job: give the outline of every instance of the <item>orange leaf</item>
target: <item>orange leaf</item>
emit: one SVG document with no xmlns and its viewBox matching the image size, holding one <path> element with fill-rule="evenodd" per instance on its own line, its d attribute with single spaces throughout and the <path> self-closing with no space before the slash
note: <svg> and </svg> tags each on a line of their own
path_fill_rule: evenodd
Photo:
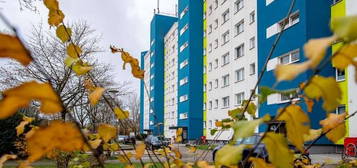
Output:
<svg viewBox="0 0 357 168">
<path fill-rule="evenodd" d="M 25 126 L 32 122 L 34 119 L 34 118 L 24 116 L 23 118 L 23 122 L 22 120 L 19 125 L 16 127 L 17 135 L 17 136 L 21 135 L 24 131 Z"/>
<path fill-rule="evenodd" d="M 305 96 L 304 99 L 306 105 L 308 110 L 306 111 L 311 112 L 312 112 L 314 104 L 314 101 L 313 100 L 308 98 L 308 97 Z"/>
<path fill-rule="evenodd" d="M 62 11 L 61 10 L 57 10 L 51 9 L 49 11 L 48 21 L 49 25 L 53 26 L 57 26 L 62 23 L 65 16 L 64 15 Z"/>
<path fill-rule="evenodd" d="M 9 117 L 16 113 L 19 108 L 23 108 L 28 106 L 29 102 L 27 99 L 24 99 L 20 97 L 4 97 L 0 102 L 0 119 L 4 119 Z"/>
<path fill-rule="evenodd" d="M 98 133 L 100 136 L 104 141 L 104 142 L 108 142 L 109 140 L 114 138 L 115 136 L 116 138 L 117 131 L 116 127 L 113 126 L 108 124 L 101 124 L 98 128 Z"/>
<path fill-rule="evenodd" d="M 96 105 L 102 96 L 105 90 L 104 88 L 98 87 L 94 90 L 94 91 L 90 93 L 89 98 L 90 104 L 92 105 Z"/>
<path fill-rule="evenodd" d="M 59 5 L 57 0 L 44 0 L 44 3 L 47 8 L 50 9 L 58 10 L 59 9 Z"/>
<path fill-rule="evenodd" d="M 16 159 L 17 157 L 17 155 L 16 155 L 4 154 L 6 155 L 2 155 L 0 159 L 0 168 L 2 168 L 4 163 L 8 160 L 11 159 Z"/>
<path fill-rule="evenodd" d="M 67 55 L 68 55 L 73 58 L 78 58 L 82 52 L 81 48 L 78 46 L 72 43 L 68 45 L 67 48 Z"/>
<path fill-rule="evenodd" d="M 146 146 L 143 142 L 142 144 L 140 144 L 136 145 L 136 150 L 135 148 L 136 153 L 135 157 L 137 160 L 141 159 L 144 154 Z"/>
<path fill-rule="evenodd" d="M 57 36 L 63 43 L 69 41 L 71 37 L 72 31 L 71 29 L 66 27 L 63 25 L 59 26 L 56 30 L 56 34 Z M 75 58 L 74 56 L 73 58 Z"/>
<path fill-rule="evenodd" d="M 27 66 L 33 60 L 29 52 L 22 44 L 20 40 L 16 37 L 0 33 L 0 57 L 5 58 L 9 58 L 14 59 L 22 64 L 22 65 Z"/>
</svg>

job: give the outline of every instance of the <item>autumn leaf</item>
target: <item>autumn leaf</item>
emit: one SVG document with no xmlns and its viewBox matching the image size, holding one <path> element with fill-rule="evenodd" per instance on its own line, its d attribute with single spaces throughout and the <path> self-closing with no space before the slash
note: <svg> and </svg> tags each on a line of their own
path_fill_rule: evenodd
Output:
<svg viewBox="0 0 357 168">
<path fill-rule="evenodd" d="M 211 129 L 210 131 L 210 135 L 213 135 L 211 136 L 215 135 L 215 133 L 219 130 L 215 129 Z"/>
<path fill-rule="evenodd" d="M 64 15 L 62 11 L 60 10 L 49 10 L 49 12 L 48 21 L 49 25 L 53 26 L 57 26 L 62 23 L 65 16 Z"/>
<path fill-rule="evenodd" d="M 92 80 L 89 79 L 85 79 L 83 84 L 86 89 L 90 92 L 93 92 L 95 89 L 96 88 L 92 81 Z"/>
<path fill-rule="evenodd" d="M 292 163 L 294 158 L 293 154 L 289 149 L 286 140 L 282 134 L 278 134 L 270 132 L 269 133 L 268 132 L 263 140 L 263 142 L 266 146 L 269 156 L 269 160 L 272 164 L 278 168 L 291 168 L 293 167 Z"/>
<path fill-rule="evenodd" d="M 215 168 L 215 166 L 214 165 L 210 165 L 207 161 L 197 161 L 196 163 L 197 167 L 202 168 Z"/>
<path fill-rule="evenodd" d="M 89 141 L 89 143 L 93 149 L 94 149 L 98 148 L 102 141 L 101 139 L 97 139 L 95 140 Z"/>
<path fill-rule="evenodd" d="M 115 109 L 114 107 L 114 112 L 117 118 L 117 119 L 121 120 L 129 118 L 129 112 L 127 111 L 125 111 L 118 107 L 116 107 Z"/>
<path fill-rule="evenodd" d="M 132 153 L 131 152 L 127 152 L 129 153 L 126 153 L 126 155 L 123 155 L 119 154 L 118 157 L 119 162 L 124 163 L 129 163 L 129 159 L 132 157 Z"/>
<path fill-rule="evenodd" d="M 280 110 L 278 112 L 282 114 L 278 117 L 278 120 L 282 120 L 286 122 L 287 136 L 289 140 L 293 145 L 297 147 L 298 150 L 303 151 L 304 151 L 304 135 L 310 134 L 309 133 L 310 127 L 309 125 L 310 121 L 308 116 L 305 113 L 300 106 L 294 104 L 287 106 L 284 111 Z"/>
<path fill-rule="evenodd" d="M 64 64 L 68 67 L 72 67 L 72 65 L 76 64 L 79 60 L 77 57 L 76 59 L 71 57 L 66 57 L 64 61 Z"/>
<path fill-rule="evenodd" d="M 119 150 L 120 149 L 118 144 L 116 143 L 111 143 L 109 144 L 107 143 L 103 145 L 104 150 L 107 150 L 114 151 L 114 152 Z"/>
<path fill-rule="evenodd" d="M 306 106 L 308 110 L 306 111 L 311 112 L 312 112 L 314 104 L 314 101 L 313 100 L 308 98 L 308 97 L 305 96 L 304 99 Z"/>
<path fill-rule="evenodd" d="M 140 69 L 140 67 L 139 66 L 135 66 L 133 67 L 132 65 L 132 72 L 133 76 L 139 79 L 143 79 L 144 77 L 144 75 L 145 71 Z"/>
<path fill-rule="evenodd" d="M 177 136 L 175 140 L 175 142 L 179 143 L 182 142 L 182 136 Z"/>
<path fill-rule="evenodd" d="M 327 132 L 326 137 L 330 140 L 335 143 L 339 140 L 344 137 L 346 133 L 345 118 L 347 114 L 346 113 L 340 114 L 329 113 L 327 118 L 319 122 L 322 127 L 322 131 L 325 133 Z M 328 132 L 329 130 L 331 132 Z"/>
<path fill-rule="evenodd" d="M 60 25 L 56 30 L 56 34 L 57 36 L 63 43 L 69 41 L 71 37 L 72 31 L 70 28 L 66 28 L 64 25 Z M 74 56 L 73 58 L 75 58 Z"/>
<path fill-rule="evenodd" d="M 107 142 L 112 139 L 116 137 L 117 133 L 117 131 L 116 127 L 113 126 L 108 124 L 100 124 L 98 128 L 98 133 L 100 137 L 105 141 L 103 142 Z"/>
<path fill-rule="evenodd" d="M 336 53 L 332 59 L 332 63 L 334 67 L 339 69 L 341 70 L 345 70 L 348 66 L 352 64 L 353 66 L 357 67 L 357 61 L 353 60 L 357 57 L 357 44 L 349 44 L 342 46 L 342 48 Z"/>
<path fill-rule="evenodd" d="M 80 47 L 79 46 L 72 43 L 68 45 L 67 48 L 67 55 L 73 58 L 77 58 L 81 55 L 82 51 Z"/>
<path fill-rule="evenodd" d="M 16 127 L 17 135 L 17 136 L 21 135 L 24 131 L 25 126 L 32 122 L 34 119 L 34 118 L 24 116 L 23 118 L 23 122 L 22 120 L 19 125 Z"/>
<path fill-rule="evenodd" d="M 73 123 L 64 122 L 60 121 L 53 121 L 46 127 L 41 127 L 34 132 L 32 136 L 26 137 L 27 146 L 29 155 L 28 160 L 29 162 L 33 162 L 41 158 L 50 152 L 54 150 L 58 150 L 66 152 L 69 152 L 82 149 L 84 143 L 81 135 L 79 131 Z"/>
<path fill-rule="evenodd" d="M 135 150 L 136 152 L 135 157 L 137 160 L 141 159 L 144 154 L 146 146 L 144 143 L 140 143 L 142 144 L 137 144 Z"/>
<path fill-rule="evenodd" d="M 122 49 L 118 49 L 113 46 L 110 46 L 112 53 L 121 53 L 121 57 L 124 63 L 123 64 L 123 68 L 125 71 L 126 65 L 128 62 L 131 66 L 131 71 L 133 76 L 139 79 L 143 79 L 145 71 L 140 68 L 138 59 L 134 58 L 127 52 Z"/>
<path fill-rule="evenodd" d="M 267 163 L 263 160 L 264 159 L 251 157 L 250 156 L 249 161 L 251 161 L 254 167 L 255 168 L 273 168 L 275 167 L 271 164 Z"/>
<path fill-rule="evenodd" d="M 222 166 L 230 166 L 235 165 L 240 161 L 242 160 L 242 155 L 243 151 L 246 147 L 246 145 L 241 145 L 237 146 L 228 144 L 224 146 L 216 152 L 215 163 L 215 165 L 219 167 Z"/>
<path fill-rule="evenodd" d="M 170 146 L 169 144 L 169 146 L 172 151 L 173 152 L 174 152 L 176 158 L 181 159 L 182 158 L 182 154 L 180 153 L 179 149 L 175 147 L 175 146 L 171 144 Z"/>
<path fill-rule="evenodd" d="M 337 36 L 330 36 L 332 37 L 328 37 L 316 39 L 312 39 L 307 42 L 304 46 L 304 51 L 306 55 L 307 58 L 309 58 L 309 61 L 308 61 L 310 68 L 316 68 L 320 63 L 323 59 L 326 53 L 327 48 L 333 44 L 337 39 Z"/>
<path fill-rule="evenodd" d="M 326 111 L 332 111 L 336 109 L 340 104 L 342 97 L 341 90 L 339 86 L 334 77 L 324 77 L 316 75 L 312 79 L 310 83 L 305 87 L 304 91 L 308 98 L 317 99 L 321 98 L 324 100 L 323 107 Z"/>
<path fill-rule="evenodd" d="M 0 101 L 0 119 L 4 119 L 9 117 L 16 113 L 19 108 L 24 108 L 28 106 L 29 102 L 29 100 L 21 98 L 22 97 L 6 97 L 1 100 Z"/>
<path fill-rule="evenodd" d="M 344 41 L 349 42 L 353 41 L 357 39 L 357 34 L 355 30 L 357 29 L 357 15 L 352 15 L 354 16 L 348 16 L 337 18 L 333 18 L 331 21 L 331 28 L 334 33 L 338 35 L 337 36 L 343 39 Z"/>
<path fill-rule="evenodd" d="M 23 65 L 25 66 L 29 65 L 32 60 L 33 60 L 31 56 L 29 51 L 25 48 L 24 47 L 22 43 L 17 37 L 0 33 L 0 57 L 3 58 L 9 58 L 14 59 L 19 62 Z"/>
<path fill-rule="evenodd" d="M 57 0 L 44 0 L 44 2 L 45 6 L 49 9 L 58 10 L 59 9 L 59 5 Z"/>
<path fill-rule="evenodd" d="M 215 124 L 216 127 L 222 127 L 223 125 L 222 121 L 216 121 Z"/>
<path fill-rule="evenodd" d="M 247 113 L 254 117 L 255 117 L 256 113 L 256 108 L 257 110 L 256 104 L 255 106 L 254 102 L 250 101 L 248 103 L 248 100 L 244 100 L 242 104 L 244 105 L 242 105 L 243 107 L 247 106 L 246 111 Z"/>
<path fill-rule="evenodd" d="M 183 128 L 178 128 L 176 132 L 176 136 L 178 136 L 182 135 L 183 132 Z"/>
<path fill-rule="evenodd" d="M 197 151 L 197 147 L 193 146 L 190 146 L 188 150 L 189 152 L 194 153 Z"/>
<path fill-rule="evenodd" d="M 304 140 L 305 142 L 312 141 L 318 138 L 322 133 L 322 129 L 310 129 L 309 132 L 309 134 L 306 134 L 302 137 L 304 137 Z"/>
<path fill-rule="evenodd" d="M 16 155 L 5 154 L 1 156 L 0 161 L 0 168 L 2 168 L 4 163 L 8 160 L 11 159 L 16 159 L 17 157 L 17 155 Z"/>
<path fill-rule="evenodd" d="M 303 62 L 305 63 L 294 64 L 282 65 L 278 65 L 275 70 L 274 73 L 275 71 L 276 80 L 279 82 L 283 81 L 287 81 L 295 79 L 298 75 L 304 72 L 309 68 L 310 64 L 309 62 Z"/>
<path fill-rule="evenodd" d="M 244 138 L 248 137 L 253 136 L 257 127 L 264 122 L 271 120 L 269 115 L 265 115 L 265 116 L 259 119 L 247 121 L 245 120 L 238 121 L 234 123 L 232 127 L 234 131 L 233 137 L 233 141 L 235 141 L 240 138 Z"/>
<path fill-rule="evenodd" d="M 86 74 L 91 70 L 94 68 L 86 63 L 84 63 L 80 61 L 79 61 L 77 62 L 76 63 L 72 65 L 72 70 L 79 76 Z"/>
<path fill-rule="evenodd" d="M 96 89 L 95 87 L 95 90 L 89 94 L 89 100 L 91 105 L 96 105 L 102 96 L 105 90 L 105 89 L 101 87 L 97 87 Z"/>
</svg>

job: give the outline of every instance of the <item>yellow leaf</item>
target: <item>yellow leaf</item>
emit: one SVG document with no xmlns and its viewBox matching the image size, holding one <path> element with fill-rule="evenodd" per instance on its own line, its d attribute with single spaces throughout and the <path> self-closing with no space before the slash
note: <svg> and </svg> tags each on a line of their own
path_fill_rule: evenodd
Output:
<svg viewBox="0 0 357 168">
<path fill-rule="evenodd" d="M 140 143 L 142 144 L 137 144 L 135 150 L 136 152 L 135 157 L 137 160 L 141 159 L 144 154 L 146 146 L 144 143 Z"/>
<path fill-rule="evenodd" d="M 64 25 L 60 25 L 56 30 L 56 34 L 57 36 L 63 43 L 69 41 L 71 37 L 72 31 L 70 28 L 66 28 Z"/>
<path fill-rule="evenodd" d="M 49 9 L 58 10 L 59 9 L 59 5 L 57 0 L 44 0 L 44 2 L 45 6 Z"/>
<path fill-rule="evenodd" d="M 124 163 L 129 163 L 129 159 L 132 157 L 132 153 L 130 152 L 129 152 L 125 155 L 123 155 L 119 154 L 118 157 L 119 162 Z"/>
<path fill-rule="evenodd" d="M 328 139 L 335 143 L 339 140 L 344 137 L 346 133 L 345 118 L 347 114 L 346 113 L 340 114 L 329 113 L 327 118 L 321 121 L 320 120 L 320 125 L 322 125 L 322 131 L 325 133 L 330 130 L 331 130 L 326 136 Z"/>
<path fill-rule="evenodd" d="M 283 135 L 269 132 L 263 140 L 263 142 L 266 146 L 269 155 L 269 159 L 272 164 L 278 168 L 292 168 L 293 166 L 293 161 L 294 157 L 292 152 L 289 149 L 286 140 Z"/>
<path fill-rule="evenodd" d="M 33 60 L 31 56 L 29 51 L 25 48 L 24 47 L 21 42 L 17 37 L 4 34 L 1 34 L 0 32 L 0 57 L 3 58 L 9 58 L 14 59 L 22 64 L 22 65 L 27 66 Z"/>
<path fill-rule="evenodd" d="M 308 86 L 304 89 L 305 94 L 310 98 L 314 99 L 318 99 L 322 97 L 323 101 L 324 99 L 323 108 L 327 111 L 332 111 L 336 109 L 340 104 L 342 97 L 341 90 L 339 86 L 334 77 L 330 77 L 328 78 L 320 76 L 313 76 L 312 80 Z"/>
<path fill-rule="evenodd" d="M 278 82 L 282 81 L 291 80 L 295 79 L 298 75 L 304 72 L 308 69 L 310 65 L 309 62 L 305 62 L 303 63 L 297 64 L 279 65 L 276 67 L 275 72 L 276 79 Z"/>
<path fill-rule="evenodd" d="M 259 158 L 255 158 L 251 157 L 250 156 L 249 161 L 251 161 L 254 167 L 255 168 L 273 168 L 275 167 L 271 164 L 266 163 L 263 159 Z"/>
<path fill-rule="evenodd" d="M 178 148 L 177 148 L 173 145 L 169 145 L 169 146 L 174 153 L 176 158 L 181 159 L 182 158 L 182 154 L 180 152 Z"/>
<path fill-rule="evenodd" d="M 222 148 L 217 151 L 215 159 L 215 165 L 219 167 L 222 166 L 228 166 L 237 165 L 238 162 L 242 160 L 242 155 L 243 151 L 246 147 L 246 145 L 241 145 L 237 146 L 228 144 L 228 145 L 223 146 Z"/>
<path fill-rule="evenodd" d="M 183 128 L 178 128 L 176 132 L 176 136 L 178 136 L 182 135 L 183 132 Z"/>
<path fill-rule="evenodd" d="M 304 100 L 308 110 L 306 111 L 311 112 L 312 112 L 314 104 L 314 101 L 305 96 L 304 95 Z"/>
<path fill-rule="evenodd" d="M 105 90 L 104 88 L 98 87 L 94 90 L 94 91 L 90 93 L 89 98 L 90 104 L 92 105 L 96 105 L 102 96 Z"/>
<path fill-rule="evenodd" d="M 55 150 L 59 150 L 69 152 L 82 149 L 84 143 L 81 135 L 79 131 L 73 123 L 68 123 L 60 121 L 52 121 L 49 126 L 40 128 L 35 131 L 32 136 L 26 137 L 27 144 L 29 157 L 28 158 L 28 162 L 33 162 L 41 158 L 51 151 Z"/>
<path fill-rule="evenodd" d="M 57 26 L 62 23 L 65 16 L 64 15 L 62 11 L 61 10 L 57 10 L 51 9 L 49 11 L 48 21 L 49 25 L 53 26 Z"/>
<path fill-rule="evenodd" d="M 270 120 L 270 116 L 269 115 L 265 115 L 264 117 L 259 119 L 247 121 L 248 120 L 241 120 L 234 123 L 233 127 L 232 127 L 234 131 L 233 138 L 234 141 L 240 138 L 244 138 L 249 137 L 253 135 L 254 135 L 256 128 L 262 123 Z"/>
<path fill-rule="evenodd" d="M 107 142 L 112 139 L 116 137 L 117 131 L 116 127 L 113 126 L 108 124 L 100 124 L 98 128 L 98 133 L 103 140 L 105 141 L 103 142 Z"/>
<path fill-rule="evenodd" d="M 66 57 L 65 61 L 64 59 L 64 64 L 68 67 L 73 67 L 71 66 L 75 64 L 79 61 L 78 57 L 77 59 L 70 57 Z"/>
<path fill-rule="evenodd" d="M 357 44 L 349 44 L 342 46 L 342 47 L 338 53 L 332 58 L 332 63 L 334 67 L 340 69 L 340 70 L 344 70 L 351 64 L 353 64 L 356 68 L 357 66 L 357 62 L 354 60 L 357 56 Z"/>
<path fill-rule="evenodd" d="M 116 143 L 111 143 L 109 144 L 107 143 L 103 145 L 104 150 L 107 150 L 114 151 L 114 152 L 119 150 L 119 145 Z"/>
<path fill-rule="evenodd" d="M 102 141 L 101 139 L 97 139 L 95 140 L 89 141 L 89 143 L 93 149 L 94 149 L 98 148 Z"/>
<path fill-rule="evenodd" d="M 5 154 L 1 156 L 0 161 L 0 168 L 2 168 L 4 163 L 8 160 L 11 159 L 16 159 L 17 157 L 17 155 L 16 155 Z"/>
<path fill-rule="evenodd" d="M 86 81 L 85 79 L 83 84 L 86 89 L 91 92 L 93 92 L 95 89 L 96 88 L 92 81 L 90 79 L 86 79 Z"/>
<path fill-rule="evenodd" d="M 145 71 L 140 69 L 140 67 L 138 66 L 132 66 L 132 72 L 133 76 L 139 79 L 143 79 L 144 77 L 144 75 Z"/>
<path fill-rule="evenodd" d="M 212 165 L 208 165 L 210 164 L 206 161 L 197 161 L 196 165 L 197 163 L 197 167 L 202 168 L 214 168 L 216 167 Z"/>
<path fill-rule="evenodd" d="M 195 153 L 197 150 L 198 149 L 194 146 L 190 146 L 188 151 L 192 153 Z"/>
<path fill-rule="evenodd" d="M 322 133 L 322 129 L 311 129 L 310 128 L 309 133 L 307 136 L 305 133 L 304 138 L 304 140 L 305 142 L 312 141 L 319 137 Z"/>
<path fill-rule="evenodd" d="M 323 59 L 326 53 L 327 48 L 331 45 L 337 40 L 337 36 L 333 36 L 329 37 L 316 39 L 312 39 L 307 42 L 304 46 L 304 51 L 306 55 L 307 59 L 308 57 L 309 59 L 310 68 L 316 68 L 320 63 Z"/>
<path fill-rule="evenodd" d="M 82 51 L 80 47 L 72 43 L 68 45 L 67 48 L 67 55 L 73 58 L 77 58 L 81 55 Z"/>
<path fill-rule="evenodd" d="M 304 150 L 304 135 L 310 134 L 309 133 L 310 127 L 309 125 L 310 121 L 308 116 L 305 113 L 300 106 L 292 104 L 293 105 L 290 105 L 283 111 L 280 110 L 279 113 L 283 113 L 279 116 L 278 120 L 283 120 L 286 122 L 287 136 L 290 141 L 293 145 L 297 147 L 297 149 L 303 152 Z"/>
<path fill-rule="evenodd" d="M 127 52 L 122 49 L 118 49 L 112 46 L 110 48 L 113 54 L 114 53 L 121 53 L 121 57 L 124 63 L 123 65 L 123 69 L 125 70 L 125 66 L 128 62 L 131 66 L 132 70 L 132 75 L 137 78 L 139 79 L 143 79 L 145 71 L 140 69 L 139 62 L 136 58 L 134 58 Z"/>
<path fill-rule="evenodd" d="M 123 111 L 121 108 L 117 107 L 115 109 L 114 107 L 114 112 L 118 120 L 119 119 L 120 120 L 129 118 L 129 112 L 127 111 Z"/>
<path fill-rule="evenodd" d="M 179 143 L 182 142 L 182 136 L 177 136 L 175 142 Z"/>
<path fill-rule="evenodd" d="M 87 63 L 81 63 L 83 62 L 79 61 L 78 62 L 72 65 L 72 69 L 78 76 L 86 74 L 91 70 L 93 69 L 93 67 L 89 65 L 85 64 Z"/>
<path fill-rule="evenodd" d="M 23 122 L 22 120 L 19 125 L 16 127 L 17 135 L 17 136 L 21 135 L 24 131 L 25 126 L 30 123 L 35 119 L 33 118 L 24 116 L 23 118 Z"/>
<path fill-rule="evenodd" d="M 355 30 L 357 29 L 357 15 L 352 15 L 354 16 L 349 16 L 337 18 L 332 19 L 331 24 L 331 28 L 335 34 L 336 34 L 345 41 L 348 42 L 352 41 L 357 39 L 357 34 Z"/>
</svg>

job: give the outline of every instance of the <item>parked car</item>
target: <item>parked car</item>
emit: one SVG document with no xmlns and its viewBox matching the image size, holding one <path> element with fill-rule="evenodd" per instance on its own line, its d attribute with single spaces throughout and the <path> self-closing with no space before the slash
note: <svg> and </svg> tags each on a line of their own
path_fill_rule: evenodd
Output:
<svg viewBox="0 0 357 168">
<path fill-rule="evenodd" d="M 233 144 L 237 146 L 243 144 L 249 145 L 253 145 L 253 146 L 257 144 L 261 138 L 262 137 L 258 134 L 253 135 L 253 136 L 241 139 L 239 139 Z M 251 157 L 255 157 L 263 159 L 267 161 L 268 161 L 268 153 L 266 149 L 265 144 L 262 143 L 257 146 L 257 147 L 253 152 L 251 156 Z M 213 161 L 215 161 L 216 153 L 219 150 L 225 145 L 223 144 L 219 145 L 213 150 Z M 242 156 L 242 160 L 245 160 L 249 154 L 250 150 L 251 149 L 244 149 Z M 243 167 L 245 167 L 249 168 L 250 167 L 250 163 L 248 163 L 248 164 Z"/>
<path fill-rule="evenodd" d="M 124 143 L 125 144 L 130 142 L 130 140 L 129 136 L 125 135 L 118 135 L 118 138 L 117 139 L 119 143 Z"/>
<path fill-rule="evenodd" d="M 164 146 L 164 144 L 162 140 L 160 140 L 160 138 L 158 136 L 148 135 L 146 139 L 145 140 L 146 145 L 151 149 L 153 150 L 155 149 L 162 148 L 160 147 Z"/>
</svg>

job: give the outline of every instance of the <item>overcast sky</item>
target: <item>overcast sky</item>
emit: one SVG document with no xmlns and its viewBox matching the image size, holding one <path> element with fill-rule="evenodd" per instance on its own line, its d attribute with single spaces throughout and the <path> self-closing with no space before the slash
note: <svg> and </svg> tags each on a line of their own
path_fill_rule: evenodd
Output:
<svg viewBox="0 0 357 168">
<path fill-rule="evenodd" d="M 115 81 L 130 81 L 133 88 L 139 93 L 139 80 L 133 78 L 130 74 L 130 67 L 125 72 L 121 68 L 122 62 L 119 55 L 113 55 L 109 50 L 109 46 L 112 44 L 118 47 L 123 48 L 129 52 L 140 60 L 140 52 L 149 49 L 149 40 L 150 22 L 152 18 L 154 8 L 156 8 L 157 0 L 59 0 L 61 9 L 62 9 L 65 15 L 65 22 L 81 21 L 85 21 L 103 37 L 100 46 L 108 50 L 98 55 L 99 60 L 113 65 L 115 70 Z M 4 3 L 0 3 L 1 11 L 19 30 L 24 38 L 29 34 L 33 25 L 37 25 L 42 22 L 46 26 L 48 11 L 40 1 L 35 5 L 39 8 L 37 13 L 26 10 L 20 11 L 18 0 L 4 0 Z M 175 14 L 175 4 L 177 4 L 177 0 L 161 0 L 160 5 L 160 11 Z M 2 63 L 5 60 L 0 60 Z M 1 22 L 0 27 L 2 27 Z"/>
</svg>

